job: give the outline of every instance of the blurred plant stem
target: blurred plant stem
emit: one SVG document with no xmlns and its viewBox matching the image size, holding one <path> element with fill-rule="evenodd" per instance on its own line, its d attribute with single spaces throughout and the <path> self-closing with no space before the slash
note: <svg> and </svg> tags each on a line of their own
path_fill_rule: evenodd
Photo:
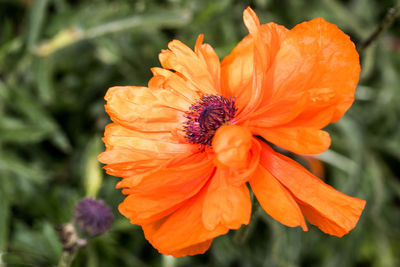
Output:
<svg viewBox="0 0 400 267">
<path fill-rule="evenodd" d="M 167 255 L 163 255 L 162 258 L 162 267 L 175 267 L 176 265 L 176 259 L 172 256 Z"/>
<path fill-rule="evenodd" d="M 58 264 L 58 267 L 69 267 L 71 264 L 74 258 L 76 253 L 72 253 L 64 251 L 60 260 Z"/>
<path fill-rule="evenodd" d="M 373 33 L 361 44 L 359 51 L 362 52 L 373 43 L 377 40 L 379 39 L 380 35 L 384 32 L 392 25 L 395 20 L 400 14 L 400 4 L 398 4 L 388 10 L 385 16 Z"/>
<path fill-rule="evenodd" d="M 102 151 L 101 137 L 96 134 L 88 144 L 86 149 L 85 158 L 85 165 L 83 169 L 84 185 L 86 192 L 86 197 L 96 198 L 99 190 L 102 184 L 102 170 L 99 162 L 97 159 L 97 155 Z"/>
<path fill-rule="evenodd" d="M 61 241 L 63 245 L 63 252 L 58 264 L 58 267 L 69 267 L 74 259 L 79 249 L 86 246 L 87 244 L 87 240 L 79 237 L 72 223 L 68 223 L 68 224 L 62 226 L 60 230 L 59 231 L 59 236 Z"/>
<path fill-rule="evenodd" d="M 173 27 L 186 25 L 191 20 L 191 14 L 184 10 L 173 10 L 171 11 L 159 13 L 138 15 L 131 17 L 108 22 L 98 26 L 88 29 L 84 29 L 73 27 L 62 30 L 51 39 L 43 43 L 37 47 L 35 52 L 40 56 L 45 57 L 63 48 L 79 41 L 97 38 L 105 35 L 128 30 L 135 28 L 146 27 L 160 27 L 171 26 Z"/>
</svg>

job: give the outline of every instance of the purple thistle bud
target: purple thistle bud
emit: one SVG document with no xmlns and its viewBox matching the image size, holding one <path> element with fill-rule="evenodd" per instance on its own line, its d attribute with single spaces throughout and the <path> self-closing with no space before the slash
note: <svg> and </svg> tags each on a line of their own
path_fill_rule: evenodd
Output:
<svg viewBox="0 0 400 267">
<path fill-rule="evenodd" d="M 102 200 L 97 200 L 90 198 L 84 198 L 76 204 L 75 208 L 74 219 L 74 223 L 78 231 L 82 234 L 92 237 L 103 234 L 109 229 L 111 228 L 114 217 L 109 206 L 105 204 Z"/>
</svg>

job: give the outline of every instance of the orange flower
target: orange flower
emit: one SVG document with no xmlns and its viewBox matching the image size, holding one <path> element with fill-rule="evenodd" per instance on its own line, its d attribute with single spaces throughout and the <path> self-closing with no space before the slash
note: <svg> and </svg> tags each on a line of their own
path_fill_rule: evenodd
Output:
<svg viewBox="0 0 400 267">
<path fill-rule="evenodd" d="M 113 122 L 106 127 L 104 139 L 106 150 L 99 157 L 108 174 L 124 178 L 116 185 L 127 196 L 118 209 L 134 224 L 141 225 L 147 240 L 162 253 L 177 256 L 193 255 L 206 252 L 215 237 L 249 223 L 251 211 L 251 204 L 248 183 L 262 207 L 269 215 L 283 224 L 292 227 L 299 226 L 307 232 L 306 219 L 326 233 L 341 237 L 355 227 L 366 202 L 343 194 L 323 182 L 294 161 L 276 152 L 259 137 L 290 151 L 302 154 L 316 154 L 327 150 L 330 145 L 330 135 L 321 129 L 330 123 L 338 121 L 351 105 L 360 70 L 358 55 L 349 37 L 333 25 L 320 18 L 299 24 L 291 30 L 273 23 L 261 25 L 254 11 L 248 8 L 244 11 L 244 23 L 250 32 L 221 63 L 212 46 L 203 43 L 203 35 L 199 36 L 194 51 L 175 39 L 158 55 L 163 68 L 152 68 L 153 76 L 146 87 L 111 87 L 105 97 L 107 103 L 105 107 Z"/>
</svg>

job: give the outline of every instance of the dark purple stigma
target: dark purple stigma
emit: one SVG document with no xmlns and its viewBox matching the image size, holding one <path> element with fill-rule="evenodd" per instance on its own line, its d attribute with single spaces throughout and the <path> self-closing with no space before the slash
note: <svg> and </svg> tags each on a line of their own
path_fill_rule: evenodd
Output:
<svg viewBox="0 0 400 267">
<path fill-rule="evenodd" d="M 218 128 L 227 123 L 234 117 L 237 110 L 235 106 L 235 100 L 232 98 L 227 98 L 217 95 L 206 95 L 192 105 L 186 113 L 185 116 L 187 120 L 183 127 L 186 133 L 186 137 L 190 143 L 206 145 L 207 146 L 211 146 L 213 136 Z"/>
</svg>

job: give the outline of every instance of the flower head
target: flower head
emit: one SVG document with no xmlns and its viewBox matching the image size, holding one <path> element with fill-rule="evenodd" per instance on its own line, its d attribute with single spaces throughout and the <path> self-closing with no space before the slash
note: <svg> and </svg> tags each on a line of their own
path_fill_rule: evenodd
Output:
<svg viewBox="0 0 400 267">
<path fill-rule="evenodd" d="M 105 204 L 102 200 L 95 200 L 91 198 L 85 198 L 78 202 L 75 207 L 74 219 L 74 223 L 80 233 L 91 236 L 92 237 L 103 234 L 109 229 L 111 228 L 112 224 L 114 218 L 109 206 Z"/>
<path fill-rule="evenodd" d="M 342 194 L 323 182 L 294 161 L 276 152 L 257 135 L 284 149 L 301 154 L 316 154 L 327 150 L 330 145 L 330 135 L 321 129 L 331 122 L 338 121 L 352 104 L 360 70 L 358 55 L 349 37 L 333 25 L 320 18 L 299 24 L 291 30 L 273 23 L 261 25 L 255 13 L 248 7 L 244 12 L 244 23 L 250 32 L 221 63 L 211 45 L 203 43 L 204 36 L 200 35 L 193 50 L 177 40 L 170 42 L 167 50 L 162 50 L 159 56 L 162 68 L 152 68 L 153 76 L 146 87 L 110 87 L 105 97 L 107 103 L 105 107 L 113 122 L 105 128 L 104 140 L 107 150 L 98 156 L 109 174 L 124 178 L 116 185 L 127 196 L 118 210 L 134 224 L 141 225 L 147 240 L 162 253 L 177 256 L 193 255 L 205 252 L 214 238 L 250 222 L 251 206 L 248 183 L 262 207 L 271 217 L 290 227 L 299 226 L 307 232 L 306 219 L 326 233 L 340 237 L 354 228 L 365 205 L 365 201 Z"/>
<path fill-rule="evenodd" d="M 224 124 L 230 123 L 230 120 L 234 118 L 236 111 L 235 103 L 233 99 L 224 97 L 219 95 L 205 95 L 190 107 L 185 116 L 187 120 L 183 126 L 183 128 L 186 133 L 185 138 L 191 143 L 211 146 L 212 139 L 215 134 L 216 130 Z"/>
</svg>

